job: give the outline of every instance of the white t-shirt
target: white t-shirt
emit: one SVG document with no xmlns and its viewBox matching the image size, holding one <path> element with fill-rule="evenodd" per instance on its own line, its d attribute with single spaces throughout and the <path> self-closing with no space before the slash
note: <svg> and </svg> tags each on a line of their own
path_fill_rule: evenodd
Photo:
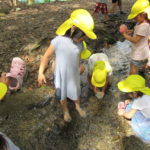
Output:
<svg viewBox="0 0 150 150">
<path fill-rule="evenodd" d="M 89 59 L 88 62 L 88 73 L 91 75 L 93 71 L 93 68 L 97 60 L 98 61 L 105 61 L 109 63 L 109 60 L 108 59 L 107 55 L 103 53 L 94 53 L 96 54 L 92 54 Z M 112 73 L 112 66 L 111 68 L 110 63 L 109 66 L 110 68 L 109 69 L 110 71 L 108 73 L 109 77 Z"/>
<path fill-rule="evenodd" d="M 144 96 L 138 98 L 133 101 L 133 103 L 132 108 L 135 109 L 140 110 L 143 115 L 147 118 L 150 118 L 150 96 L 146 95 L 142 95 Z"/>
<path fill-rule="evenodd" d="M 143 37 L 139 42 L 135 43 L 132 44 L 132 48 L 131 57 L 133 60 L 143 60 L 148 58 L 150 54 L 148 42 L 148 38 L 150 35 L 150 24 L 148 23 L 140 23 L 142 24 L 137 24 L 134 29 L 134 33 L 133 36 L 140 35 L 138 36 L 143 36 Z"/>
<path fill-rule="evenodd" d="M 3 136 L 7 142 L 8 150 L 20 150 L 20 148 L 15 145 L 4 133 L 0 132 L 1 136 L 2 134 Z"/>
</svg>

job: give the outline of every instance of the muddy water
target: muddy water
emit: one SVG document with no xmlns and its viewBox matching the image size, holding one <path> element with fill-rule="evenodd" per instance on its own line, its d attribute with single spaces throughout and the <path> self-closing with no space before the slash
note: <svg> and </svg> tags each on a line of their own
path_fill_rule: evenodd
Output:
<svg viewBox="0 0 150 150">
<path fill-rule="evenodd" d="M 1 103 L 0 108 L 0 131 L 8 135 L 14 142 L 17 145 L 23 150 L 91 150 L 148 150 L 150 145 L 147 145 L 135 136 L 127 122 L 123 119 L 117 116 L 116 112 L 117 104 L 121 99 L 125 97 L 122 93 L 119 92 L 116 86 L 116 83 L 126 76 L 129 70 L 129 58 L 128 53 L 122 53 L 115 44 L 114 46 L 108 49 L 103 49 L 110 59 L 113 69 L 113 74 L 111 78 L 111 84 L 107 92 L 105 97 L 101 100 L 97 100 L 88 89 L 87 78 L 86 80 L 87 73 L 85 72 L 81 77 L 82 82 L 82 86 L 81 105 L 86 111 L 88 115 L 85 119 L 81 119 L 78 114 L 74 109 L 73 103 L 69 100 L 69 106 L 71 114 L 73 119 L 71 123 L 65 123 L 63 120 L 63 115 L 59 103 L 52 98 L 54 95 L 54 88 L 46 86 L 30 90 L 24 88 L 19 92 L 15 94 L 10 95 L 8 94 L 4 102 Z M 84 62 L 85 66 L 88 62 Z"/>
</svg>

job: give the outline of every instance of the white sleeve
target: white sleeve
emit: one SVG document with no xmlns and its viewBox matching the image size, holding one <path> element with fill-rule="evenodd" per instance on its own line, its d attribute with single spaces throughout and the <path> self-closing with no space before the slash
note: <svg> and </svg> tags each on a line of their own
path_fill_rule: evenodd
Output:
<svg viewBox="0 0 150 150">
<path fill-rule="evenodd" d="M 142 110 L 143 108 L 143 102 L 141 97 L 138 98 L 133 101 L 132 109 L 133 107 L 133 109 Z"/>
</svg>

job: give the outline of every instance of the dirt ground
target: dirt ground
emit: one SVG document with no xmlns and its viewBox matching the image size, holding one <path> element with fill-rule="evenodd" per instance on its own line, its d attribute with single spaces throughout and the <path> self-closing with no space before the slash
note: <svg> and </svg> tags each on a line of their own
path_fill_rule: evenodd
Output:
<svg viewBox="0 0 150 150">
<path fill-rule="evenodd" d="M 103 100 L 99 101 L 88 91 L 88 97 L 82 97 L 81 102 L 82 106 L 86 111 L 88 115 L 85 119 L 81 119 L 74 109 L 74 106 L 70 100 L 69 105 L 73 120 L 70 124 L 63 121 L 63 115 L 59 103 L 49 98 L 54 95 L 54 88 L 48 83 L 41 87 L 37 87 L 37 74 L 41 57 L 44 53 L 49 44 L 51 39 L 55 37 L 55 32 L 59 25 L 68 18 L 70 14 L 74 9 L 81 8 L 87 9 L 91 13 L 94 5 L 94 1 L 86 0 L 73 0 L 75 1 L 61 2 L 56 2 L 45 4 L 27 6 L 25 5 L 18 5 L 21 9 L 18 11 L 12 11 L 7 5 L 3 5 L 0 9 L 0 73 L 4 71 L 7 72 L 9 71 L 12 58 L 17 56 L 23 58 L 27 64 L 28 75 L 24 82 L 22 89 L 18 92 L 13 94 L 8 93 L 5 99 L 5 101 L 0 104 L 0 131 L 5 133 L 7 135 L 23 150 L 102 150 L 149 150 L 150 146 L 137 138 L 128 124 L 128 122 L 117 116 L 116 112 L 117 104 L 125 96 L 116 89 L 115 85 L 121 78 L 123 74 L 118 69 L 118 72 L 114 72 L 112 79 L 113 82 L 111 86 Z M 123 9 L 127 14 L 119 16 L 115 18 L 110 18 L 109 22 L 104 22 L 101 16 L 97 14 L 94 16 L 95 26 L 94 30 L 98 37 L 98 40 L 88 40 L 87 43 L 88 47 L 93 53 L 101 51 L 104 46 L 111 47 L 117 40 L 123 40 L 122 36 L 118 33 L 118 28 L 121 23 L 125 23 L 132 27 L 134 23 L 126 20 L 130 8 L 133 2 L 123 1 Z M 50 80 L 51 74 L 50 68 L 46 74 Z M 109 0 L 109 9 L 111 5 Z"/>
</svg>

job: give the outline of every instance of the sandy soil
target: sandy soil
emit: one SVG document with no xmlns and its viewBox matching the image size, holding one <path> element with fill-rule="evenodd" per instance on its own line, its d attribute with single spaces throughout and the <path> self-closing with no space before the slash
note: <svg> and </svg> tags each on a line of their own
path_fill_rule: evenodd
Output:
<svg viewBox="0 0 150 150">
<path fill-rule="evenodd" d="M 83 108 L 88 112 L 88 117 L 82 120 L 74 109 L 73 103 L 69 102 L 69 105 L 73 119 L 71 123 L 67 124 L 63 121 L 61 109 L 58 103 L 48 98 L 54 95 L 54 89 L 48 84 L 39 88 L 38 88 L 36 83 L 39 64 L 41 56 L 43 55 L 51 40 L 55 35 L 55 31 L 60 24 L 69 17 L 70 13 L 75 9 L 80 8 L 84 8 L 91 12 L 93 9 L 94 1 L 86 0 L 73 0 L 75 1 L 63 2 L 57 2 L 46 4 L 28 6 L 24 5 L 20 5 L 21 11 L 10 11 L 7 9 L 9 13 L 0 17 L 0 73 L 4 71 L 8 72 L 9 70 L 11 61 L 13 57 L 18 56 L 22 58 L 26 61 L 28 69 L 28 76 L 24 83 L 22 90 L 12 95 L 8 93 L 4 102 L 0 103 L 0 131 L 5 133 L 23 150 L 102 150 L 146 150 L 150 149 L 149 146 L 136 137 L 128 124 L 128 122 L 117 116 L 116 111 L 117 103 L 125 96 L 114 88 L 116 82 L 120 79 L 122 74 L 119 71 L 115 73 L 111 80 L 113 81 L 111 90 L 108 90 L 107 94 L 102 101 L 98 101 L 94 96 L 90 95 L 81 99 Z M 88 47 L 93 53 L 98 52 L 105 46 L 110 46 L 118 40 L 124 40 L 118 31 L 118 26 L 122 23 L 126 22 L 130 27 L 134 23 L 126 21 L 127 14 L 125 15 L 121 15 L 116 18 L 111 18 L 106 24 L 101 17 L 97 14 L 94 16 L 95 26 L 95 31 L 98 37 L 98 39 L 94 41 L 90 40 L 87 41 Z M 133 2 L 123 2 L 123 9 L 128 13 Z M 51 75 L 51 70 L 47 70 L 47 76 L 49 79 L 49 72 Z"/>
</svg>

